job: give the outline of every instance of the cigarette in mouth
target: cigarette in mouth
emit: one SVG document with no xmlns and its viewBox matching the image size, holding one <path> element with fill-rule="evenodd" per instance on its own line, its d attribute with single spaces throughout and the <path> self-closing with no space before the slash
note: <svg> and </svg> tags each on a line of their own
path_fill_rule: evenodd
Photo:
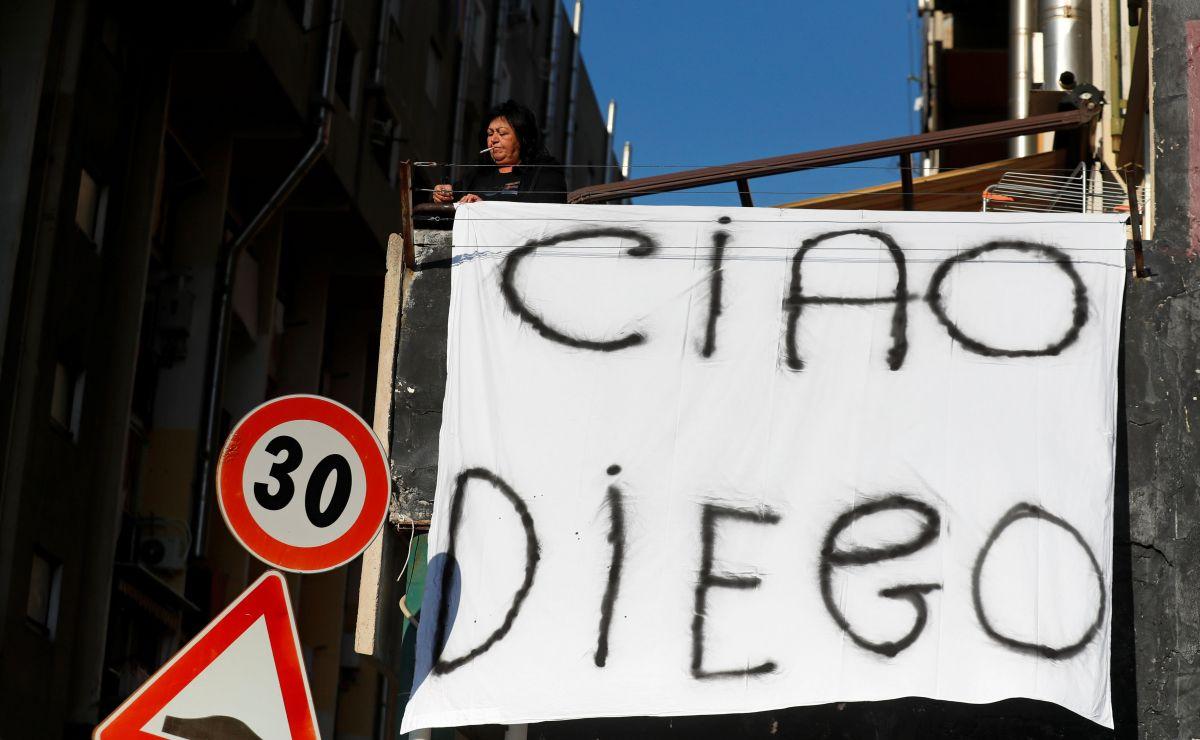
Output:
<svg viewBox="0 0 1200 740">
<path fill-rule="evenodd" d="M 491 151 L 490 147 L 480 150 L 479 154 L 480 153 L 487 153 Z"/>
</svg>

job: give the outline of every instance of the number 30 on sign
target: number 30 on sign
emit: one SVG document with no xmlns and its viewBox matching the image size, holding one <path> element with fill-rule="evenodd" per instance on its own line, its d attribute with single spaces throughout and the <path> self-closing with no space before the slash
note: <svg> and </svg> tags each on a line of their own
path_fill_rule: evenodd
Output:
<svg viewBox="0 0 1200 740">
<path fill-rule="evenodd" d="M 234 427 L 221 453 L 217 471 L 218 500 L 221 513 L 233 534 L 246 549 L 268 564 L 288 571 L 308 573 L 330 570 L 348 562 L 362 552 L 376 536 L 387 513 L 390 483 L 386 454 L 370 427 L 353 411 L 330 399 L 305 394 L 276 398 L 255 408 Z"/>
</svg>

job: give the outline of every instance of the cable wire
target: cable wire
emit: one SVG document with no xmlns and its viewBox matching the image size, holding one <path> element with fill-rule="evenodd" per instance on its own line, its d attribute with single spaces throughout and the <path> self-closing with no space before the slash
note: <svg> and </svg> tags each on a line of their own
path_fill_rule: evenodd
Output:
<svg viewBox="0 0 1200 740">
<path fill-rule="evenodd" d="M 895 264 L 891 256 L 869 257 L 850 257 L 828 256 L 811 252 L 804 257 L 805 263 L 870 264 Z M 964 266 L 1008 264 L 1053 265 L 1053 261 L 1033 259 L 998 259 L 989 254 L 989 258 L 960 263 Z M 477 251 L 454 257 L 450 266 L 455 267 L 480 258 L 497 259 L 507 257 L 510 251 Z M 547 256 L 581 258 L 622 259 L 620 254 L 608 254 L 584 253 L 539 249 L 538 256 Z M 726 252 L 722 262 L 740 261 L 751 262 L 787 262 L 789 258 L 769 255 L 730 254 Z M 699 255 L 692 254 L 669 255 L 657 253 L 636 258 L 640 260 L 652 259 L 696 261 Z M 1073 264 L 1085 264 L 1124 269 L 1128 265 L 1098 260 L 1072 259 Z M 917 258 L 905 258 L 905 264 L 936 264 L 944 262 L 946 258 Z M 1119 251 L 1115 250 L 1094 250 L 1099 251 Z"/>
<path fill-rule="evenodd" d="M 878 197 L 896 197 L 908 194 L 916 197 L 939 196 L 960 196 L 983 200 L 982 192 L 968 191 L 945 191 L 941 192 L 921 191 L 904 192 L 899 190 L 891 192 L 823 191 L 800 191 L 754 190 L 753 195 L 816 195 L 845 196 L 865 198 Z M 1113 201 L 1114 195 L 1087 194 L 1082 196 L 1077 192 L 1066 191 L 1064 192 L 1043 194 L 1023 193 L 1018 198 L 1023 201 L 1061 202 L 1068 198 L 1105 198 Z M 706 189 L 689 189 L 685 191 L 677 190 L 647 191 L 629 194 L 623 197 L 641 197 L 676 193 L 689 196 L 696 194 L 705 195 L 735 195 L 737 191 Z M 567 195 L 575 191 L 557 190 L 523 190 L 521 194 L 544 194 Z M 413 188 L 417 192 L 434 192 L 433 188 Z M 582 204 L 586 205 L 605 205 L 603 204 Z M 1127 199 L 1121 198 L 1122 203 Z"/>
<path fill-rule="evenodd" d="M 816 164 L 802 166 L 794 171 L 764 175 L 751 175 L 749 179 L 755 179 L 793 174 L 797 172 L 813 172 L 821 170 L 848 169 L 859 169 L 900 171 L 899 165 L 835 164 L 827 165 Z M 716 167 L 728 167 L 731 163 L 709 164 L 631 164 L 630 169 L 675 169 L 683 171 Z M 498 166 L 493 163 L 445 163 L 433 161 L 420 161 L 411 163 L 415 167 L 427 168 L 434 167 L 491 168 Z M 944 166 L 936 168 L 939 173 L 963 170 L 977 170 L 981 173 L 1001 169 L 994 167 L 990 168 L 983 165 L 967 165 L 958 167 Z M 569 168 L 620 169 L 621 165 L 554 164 L 541 166 L 556 168 Z M 1076 172 L 1076 168 L 1021 168 L 1012 172 Z M 915 177 L 926 177 L 932 175 L 918 175 L 914 172 Z"/>
<path fill-rule="evenodd" d="M 844 220 L 810 218 L 787 220 L 781 218 L 757 219 L 738 217 L 730 221 L 736 224 L 765 224 L 792 227 L 814 224 L 870 225 L 895 224 L 927 225 L 938 224 L 980 225 L 1001 227 L 1019 224 L 1062 225 L 1070 224 L 1077 225 L 1081 223 L 1079 219 L 1023 219 L 1009 224 L 998 219 L 994 222 L 975 220 L 942 220 L 923 222 L 916 219 L 895 219 L 863 218 Z M 635 222 L 630 219 L 544 217 L 483 217 L 472 215 L 465 219 L 472 222 L 526 222 L 530 223 L 563 222 L 586 224 L 629 224 Z M 638 218 L 636 224 L 717 224 L 716 219 L 662 218 Z M 755 208 L 746 210 L 758 211 L 771 210 L 783 213 L 811 213 L 806 209 Z M 1071 214 L 1081 216 L 1115 216 L 1124 214 Z M 1043 211 L 1033 211 L 1040 214 L 1047 213 Z M 913 211 L 914 216 L 922 212 Z M 739 207 L 729 206 L 733 210 Z M 686 208 L 691 206 L 674 206 Z M 994 215 L 990 212 L 983 215 Z"/>
</svg>

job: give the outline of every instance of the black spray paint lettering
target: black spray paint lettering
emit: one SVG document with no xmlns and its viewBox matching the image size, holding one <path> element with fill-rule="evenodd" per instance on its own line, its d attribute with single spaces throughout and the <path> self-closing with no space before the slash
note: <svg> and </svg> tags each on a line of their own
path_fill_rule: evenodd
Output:
<svg viewBox="0 0 1200 740">
<path fill-rule="evenodd" d="M 943 260 L 935 271 L 923 299 L 950 336 L 968 351 L 990 357 L 1036 357 L 1057 355 L 1075 343 L 1087 321 L 1087 289 L 1071 258 L 1057 247 L 1016 240 L 992 241 Z M 1070 327 L 1059 340 L 1041 348 L 1002 349 L 970 336 L 949 317 L 944 304 L 943 286 L 954 267 L 1000 249 L 1042 256 L 1066 274 L 1073 284 L 1073 304 Z M 789 292 L 783 303 L 786 319 L 785 342 L 786 366 L 796 372 L 806 367 L 797 345 L 797 336 L 804 307 L 825 305 L 860 306 L 892 304 L 891 345 L 887 353 L 887 366 L 892 370 L 902 369 L 909 348 L 907 337 L 908 303 L 921 297 L 907 292 L 907 270 L 903 249 L 887 233 L 866 228 L 828 232 L 803 241 L 792 261 L 792 276 Z M 828 240 L 849 235 L 868 236 L 884 244 L 898 272 L 893 293 L 879 297 L 820 296 L 804 294 L 802 269 L 805 257 L 814 247 Z M 612 339 L 596 340 L 577 337 L 550 325 L 530 308 L 515 287 L 515 275 L 520 262 L 538 247 L 591 238 L 631 239 L 639 243 L 626 253 L 639 258 L 657 252 L 657 240 L 632 228 L 608 229 L 585 229 L 527 243 L 506 256 L 501 273 L 500 287 L 508 308 L 545 338 L 568 347 L 609 352 L 631 348 L 644 343 L 648 337 L 636 331 Z M 724 259 L 729 232 L 714 232 L 714 248 L 710 259 L 709 302 L 705 336 L 697 352 L 707 359 L 717 350 L 719 318 L 722 312 Z"/>
<path fill-rule="evenodd" d="M 924 595 L 941 587 L 940 584 L 910 584 L 887 588 L 879 592 L 880 597 L 907 600 L 917 613 L 913 625 L 903 637 L 895 641 L 874 642 L 857 633 L 841 611 L 834 597 L 832 585 L 834 569 L 840 567 L 861 566 L 912 555 L 938 539 L 940 528 L 940 516 L 934 508 L 914 498 L 899 494 L 893 494 L 852 508 L 839 516 L 830 527 L 825 537 L 820 557 L 819 578 L 822 597 L 827 610 L 839 627 L 861 647 L 888 657 L 893 657 L 914 643 L 925 627 L 928 617 L 928 609 Z M 841 549 L 836 545 L 837 538 L 858 520 L 889 511 L 908 511 L 917 514 L 922 520 L 921 528 L 914 537 L 907 541 L 898 543 Z"/>
<path fill-rule="evenodd" d="M 890 369 L 894 371 L 901 368 L 908 350 L 907 337 L 907 302 L 916 297 L 908 295 L 906 265 L 903 251 L 889 235 L 880 231 L 867 229 L 848 230 L 829 232 L 804 241 L 793 258 L 790 293 L 784 305 L 787 315 L 786 340 L 786 362 L 790 370 L 803 370 L 804 363 L 798 352 L 796 336 L 802 309 L 806 305 L 848 305 L 857 306 L 893 303 L 891 327 L 892 345 L 888 351 L 887 361 Z M 807 253 L 824 241 L 850 235 L 865 236 L 878 240 L 885 246 L 895 266 L 897 277 L 892 296 L 880 297 L 808 296 L 804 294 L 802 284 L 802 264 Z"/>
<path fill-rule="evenodd" d="M 985 633 L 1004 648 L 1053 660 L 1064 660 L 1080 653 L 1098 635 L 1108 603 L 1101 565 L 1079 531 L 1065 520 L 1029 503 L 1020 503 L 1008 511 L 994 527 L 976 557 L 972 577 L 972 599 L 976 616 Z M 447 549 L 434 631 L 434 673 L 447 674 L 483 654 L 508 634 L 534 582 L 541 553 L 532 515 L 522 498 L 503 480 L 484 468 L 470 468 L 460 473 L 451 502 Z M 1013 524 L 1028 517 L 1045 521 L 1067 531 L 1087 556 L 1101 594 L 1094 618 L 1076 642 L 1060 647 L 1023 641 L 1000 633 L 991 622 L 982 599 L 981 573 L 996 541 Z M 456 535 L 462 516 L 465 487 L 471 479 L 484 480 L 502 493 L 519 515 L 526 538 L 524 581 L 515 594 L 502 624 L 480 644 L 459 658 L 444 661 L 440 655 L 446 641 L 449 601 L 448 594 L 455 564 Z M 832 583 L 835 570 L 863 566 L 912 555 L 934 543 L 940 537 L 941 517 L 935 508 L 906 494 L 891 494 L 854 507 L 838 516 L 826 532 L 820 554 L 818 579 L 824 605 L 834 622 L 862 649 L 891 658 L 916 643 L 928 622 L 926 595 L 942 586 L 928 583 L 903 584 L 880 590 L 879 597 L 909 601 L 915 612 L 915 620 L 905 635 L 896 641 L 875 642 L 859 634 L 840 609 L 834 597 Z M 781 523 L 781 516 L 768 509 L 743 509 L 708 503 L 702 505 L 700 527 L 701 557 L 692 610 L 692 676 L 700 680 L 770 674 L 778 669 L 773 659 L 745 668 L 710 670 L 704 666 L 708 591 L 713 588 L 756 589 L 762 582 L 758 576 L 713 572 L 718 525 L 722 519 L 772 525 Z M 600 625 L 594 661 L 602 669 L 607 663 L 611 626 L 626 557 L 627 514 L 621 490 L 613 483 L 607 490 L 611 560 L 601 606 Z M 836 540 L 855 523 L 872 516 L 893 511 L 909 511 L 922 520 L 917 533 L 904 542 L 841 548 Z M 608 475 L 619 475 L 621 468 L 612 464 Z"/>
<path fill-rule="evenodd" d="M 606 665 L 609 648 L 609 636 L 615 605 L 619 590 L 625 554 L 625 515 L 623 498 L 620 490 L 615 483 L 608 486 L 606 502 L 609 510 L 610 526 L 608 540 L 611 545 L 611 557 L 607 583 L 602 601 L 597 646 L 594 656 L 595 665 L 602 668 Z M 611 476 L 620 475 L 621 467 L 613 463 L 606 471 Z"/>
<path fill-rule="evenodd" d="M 983 630 L 995 641 L 1015 651 L 1037 655 L 1054 660 L 1060 660 L 1072 657 L 1082 651 L 1094 638 L 1103 622 L 1107 602 L 1105 585 L 1102 570 L 1093 552 L 1077 529 L 1065 520 L 1029 503 L 1021 503 L 1011 508 L 999 521 L 987 538 L 976 559 L 972 574 L 972 598 L 976 616 Z M 1062 647 L 1054 647 L 1043 644 L 1023 641 L 1000 634 L 988 618 L 981 594 L 981 579 L 983 567 L 994 544 L 1008 527 L 1025 518 L 1041 520 L 1059 527 L 1070 534 L 1087 556 L 1092 567 L 1099 591 L 1098 607 L 1095 618 L 1077 641 Z"/>
<path fill-rule="evenodd" d="M 699 679 L 725 678 L 770 673 L 776 671 L 776 664 L 771 660 L 747 668 L 715 670 L 704 669 L 705 626 L 707 615 L 707 593 L 710 588 L 755 589 L 761 584 L 761 578 L 754 576 L 714 573 L 713 568 L 717 526 L 720 519 L 730 519 L 765 524 L 777 524 L 781 520 L 778 515 L 768 510 L 749 510 L 727 507 L 714 504 L 703 504 L 701 526 L 702 552 L 700 569 L 695 590 L 694 615 L 692 625 L 692 660 L 691 671 L 694 678 Z"/>
<path fill-rule="evenodd" d="M 993 241 L 967 251 L 943 261 L 935 271 L 930 281 L 925 299 L 932 311 L 950 335 L 965 348 L 972 352 L 989 357 L 1029 357 L 1057 355 L 1077 340 L 1081 330 L 1087 321 L 1087 294 L 1086 287 L 1068 255 L 1063 251 L 1053 247 L 1017 241 Z M 1019 252 L 1041 254 L 1066 274 L 1073 284 L 1073 305 L 1071 325 L 1058 341 L 1039 349 L 1023 349 L 1009 350 L 992 347 L 983 342 L 968 336 L 950 319 L 943 304 L 942 285 L 953 268 L 984 255 L 999 250 L 1011 250 Z"/>
<path fill-rule="evenodd" d="M 598 238 L 625 239 L 635 241 L 637 245 L 626 250 L 626 254 L 635 257 L 649 256 L 657 251 L 658 245 L 654 238 L 631 228 L 589 228 L 569 232 L 540 240 L 531 240 L 521 247 L 513 250 L 504 260 L 501 272 L 500 288 L 509 310 L 529 324 L 544 338 L 569 347 L 607 352 L 624 349 L 640 344 L 647 339 L 641 332 L 632 332 L 613 339 L 595 340 L 576 337 L 551 326 L 539 315 L 530 309 L 524 298 L 515 288 L 515 277 L 521 261 L 539 247 Z"/>
<path fill-rule="evenodd" d="M 719 231 L 713 234 L 713 248 L 710 263 L 710 289 L 708 315 L 705 332 L 705 338 L 701 353 L 703 357 L 710 358 L 716 350 L 717 323 L 722 310 L 723 262 L 725 247 L 729 238 L 729 233 L 725 231 Z"/>
<path fill-rule="evenodd" d="M 532 517 L 525 502 L 503 479 L 482 467 L 466 469 L 458 475 L 450 507 L 450 516 L 445 563 L 442 575 L 442 591 L 440 595 L 434 632 L 433 673 L 447 674 L 486 652 L 509 632 L 533 584 L 540 556 L 540 547 Z M 441 656 L 445 643 L 449 604 L 449 591 L 455 563 L 456 536 L 462 517 L 466 486 L 473 479 L 485 481 L 501 493 L 518 514 L 526 539 L 525 568 L 523 583 L 514 594 L 512 602 L 501 625 L 481 643 L 460 657 L 445 661 Z"/>
</svg>

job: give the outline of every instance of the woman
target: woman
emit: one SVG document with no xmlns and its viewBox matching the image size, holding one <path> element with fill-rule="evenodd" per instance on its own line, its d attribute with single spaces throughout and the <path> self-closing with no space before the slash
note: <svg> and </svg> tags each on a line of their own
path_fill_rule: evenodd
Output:
<svg viewBox="0 0 1200 740">
<path fill-rule="evenodd" d="M 489 111 L 485 135 L 488 149 L 480 153 L 480 166 L 472 167 L 460 189 L 459 204 L 487 200 L 518 202 L 566 203 L 566 186 L 564 174 L 557 161 L 549 155 L 543 142 L 534 113 L 511 99 Z M 434 187 L 433 203 L 452 203 L 456 192 L 450 184 L 441 184 Z"/>
</svg>

